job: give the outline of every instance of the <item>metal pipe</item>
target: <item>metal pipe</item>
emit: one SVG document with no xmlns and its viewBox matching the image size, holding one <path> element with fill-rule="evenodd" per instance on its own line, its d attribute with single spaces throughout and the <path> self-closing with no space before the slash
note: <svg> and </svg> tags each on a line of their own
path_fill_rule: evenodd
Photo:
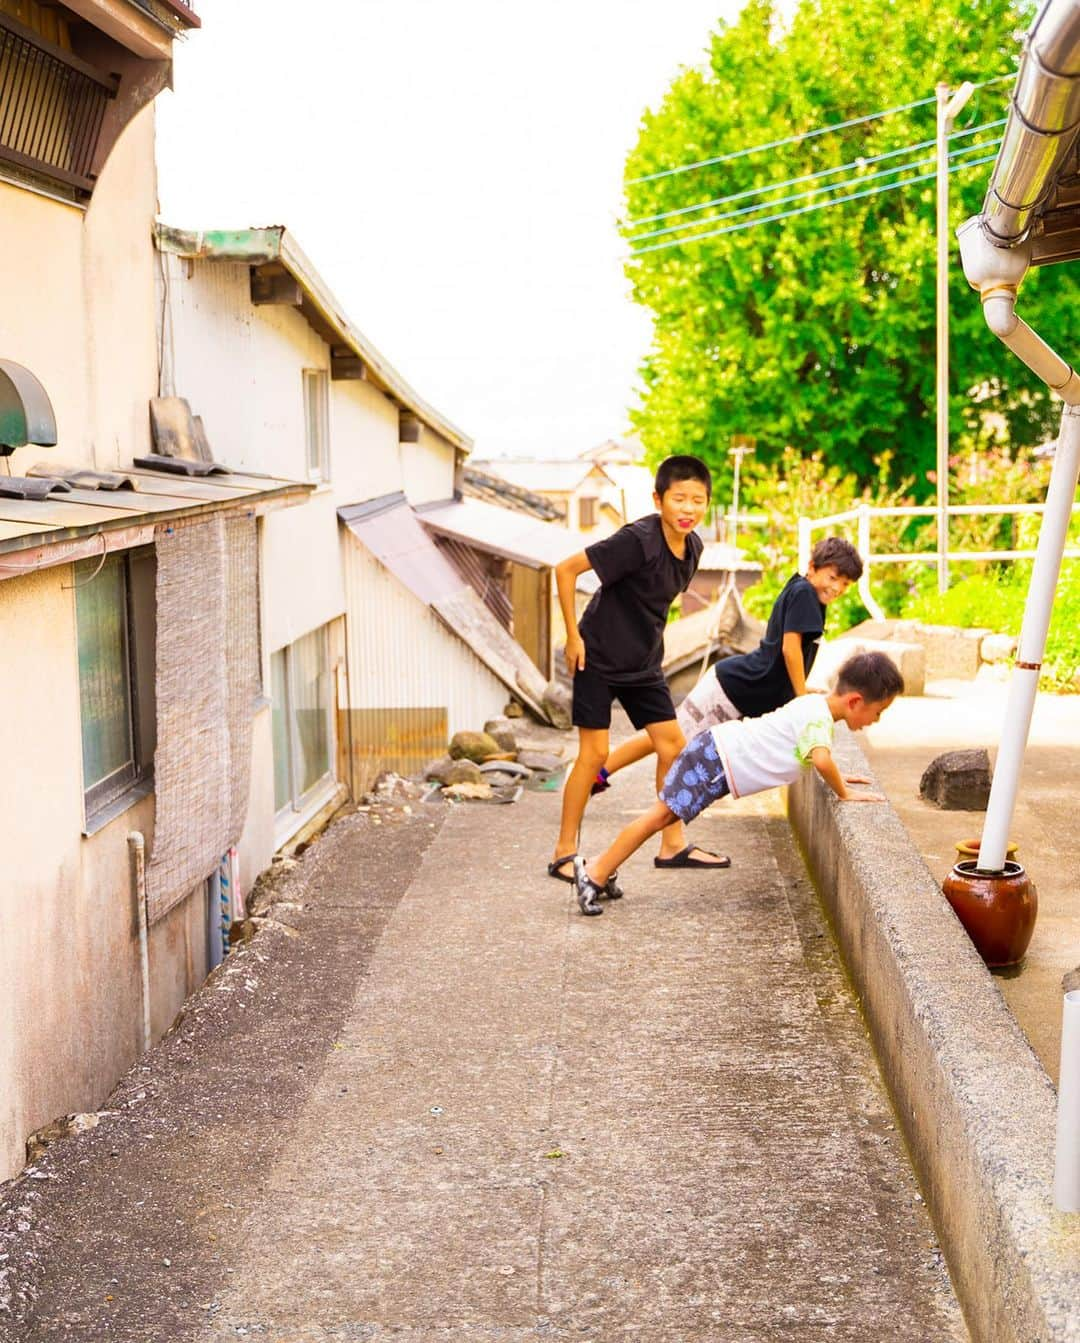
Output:
<svg viewBox="0 0 1080 1343">
<path fill-rule="evenodd" d="M 1064 994 L 1059 1082 L 1054 1193 L 1055 1207 L 1062 1212 L 1080 1213 L 1080 990 L 1072 990 Z"/>
<path fill-rule="evenodd" d="M 1080 407 L 1070 403 L 1063 408 L 1062 420 L 1024 614 L 980 850 L 979 870 L 996 872 L 1004 869 L 1008 839 L 1018 788 L 1020 770 L 1028 736 L 1051 613 L 1080 467 Z"/>
<path fill-rule="evenodd" d="M 1027 238 L 1038 211 L 1054 187 L 1059 172 L 1073 146 L 1080 124 L 1080 9 L 1074 0 L 1046 0 L 1026 37 L 1007 122 L 980 219 L 982 226 L 997 244 L 1008 247 Z"/>
<path fill-rule="evenodd" d="M 128 833 L 128 842 L 132 876 L 132 888 L 137 914 L 140 961 L 142 1017 L 142 1046 L 144 1052 L 149 1049 L 152 1042 L 151 1023 L 147 903 L 145 872 L 145 841 L 141 832 L 134 831 Z"/>
</svg>

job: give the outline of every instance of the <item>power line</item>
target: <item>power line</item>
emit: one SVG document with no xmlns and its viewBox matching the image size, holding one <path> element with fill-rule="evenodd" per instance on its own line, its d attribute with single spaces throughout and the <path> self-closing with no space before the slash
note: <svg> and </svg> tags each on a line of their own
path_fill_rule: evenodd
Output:
<svg viewBox="0 0 1080 1343">
<path fill-rule="evenodd" d="M 881 110 L 874 113 L 749 147 L 711 158 L 662 170 L 626 181 L 625 186 L 632 186 L 738 159 L 756 153 L 815 138 L 883 118 L 897 113 L 915 109 L 936 102 L 935 96 Z M 1015 76 L 1011 73 L 974 84 L 975 89 L 984 88 Z"/>
<path fill-rule="evenodd" d="M 713 237 L 736 232 L 818 210 L 844 204 L 860 198 L 873 196 L 912 185 L 935 180 L 938 173 L 932 172 L 898 182 L 876 187 L 870 190 L 850 193 L 843 197 L 819 202 L 776 214 L 735 224 L 690 238 L 675 239 L 634 250 L 630 253 L 631 257 L 697 242 Z M 946 170 L 951 174 L 965 169 L 994 161 L 996 154 L 956 165 Z"/>
<path fill-rule="evenodd" d="M 685 230 L 698 228 L 765 209 L 787 205 L 797 200 L 806 199 L 825 192 L 840 190 L 852 185 L 863 184 L 936 163 L 936 154 L 893 166 L 870 174 L 854 176 L 842 182 L 827 183 L 774 201 L 762 202 L 694 221 L 686 221 L 648 232 L 639 234 L 628 240 L 633 244 L 649 238 L 662 236 Z M 946 157 L 951 160 L 990 147 L 997 148 L 1001 140 L 987 140 L 953 150 Z M 687 234 L 686 241 L 692 241 L 694 235 Z"/>
<path fill-rule="evenodd" d="M 827 177 L 851 169 L 860 169 L 910 152 L 914 152 L 936 145 L 936 138 L 930 138 L 870 157 L 861 156 L 841 165 L 724 196 L 628 221 L 626 227 L 631 230 L 642 225 L 692 213 L 709 208 L 727 204 L 756 195 L 778 190 Z M 994 129 L 1005 124 L 1006 118 L 1001 118 L 963 130 L 952 132 L 947 138 L 951 140 L 965 138 L 988 129 Z"/>
</svg>

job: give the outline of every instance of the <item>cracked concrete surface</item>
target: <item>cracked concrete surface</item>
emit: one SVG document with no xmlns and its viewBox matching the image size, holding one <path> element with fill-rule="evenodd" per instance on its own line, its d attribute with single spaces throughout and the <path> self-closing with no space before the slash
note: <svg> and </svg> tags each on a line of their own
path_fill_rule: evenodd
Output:
<svg viewBox="0 0 1080 1343">
<path fill-rule="evenodd" d="M 364 814 L 342 820 L 305 855 L 283 895 L 303 908 L 276 915 L 300 929 L 300 939 L 266 928 L 195 998 L 183 1023 L 123 1082 L 101 1127 L 55 1147 L 5 1193 L 7 1212 L 33 1193 L 27 1233 L 0 1212 L 0 1236 L 20 1285 L 3 1339 L 211 1343 L 242 1338 L 288 1343 L 334 1340 L 670 1340 L 674 1343 L 895 1339 L 934 1343 L 967 1338 L 856 1010 L 785 822 L 769 798 L 721 803 L 695 825 L 695 840 L 733 854 L 730 872 L 656 872 L 646 851 L 623 869 L 627 896 L 598 919 L 580 918 L 567 888 L 543 872 L 557 818 L 558 794 L 528 793 L 514 806 L 423 807 L 377 826 Z M 648 763 L 628 772 L 589 810 L 587 848 L 592 850 L 651 800 Z"/>
</svg>

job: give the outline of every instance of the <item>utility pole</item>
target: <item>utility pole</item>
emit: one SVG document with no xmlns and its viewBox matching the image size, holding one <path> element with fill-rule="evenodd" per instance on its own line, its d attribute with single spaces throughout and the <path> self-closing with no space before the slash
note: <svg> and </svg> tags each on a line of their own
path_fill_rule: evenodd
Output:
<svg viewBox="0 0 1080 1343">
<path fill-rule="evenodd" d="M 733 492 L 731 522 L 730 544 L 735 548 L 737 539 L 741 462 L 746 455 L 754 451 L 753 442 L 746 440 L 738 440 L 728 453 L 734 458 L 733 473 Z"/>
<path fill-rule="evenodd" d="M 949 252 L 948 211 L 949 196 L 948 177 L 948 139 L 956 117 L 967 102 L 975 86 L 966 80 L 951 96 L 948 84 L 940 83 L 936 86 L 937 112 L 936 184 L 937 188 L 936 239 L 937 327 L 936 352 L 936 461 L 937 483 L 937 562 L 939 592 L 947 592 L 949 581 L 948 557 L 949 411 L 949 307 L 948 282 Z"/>
</svg>

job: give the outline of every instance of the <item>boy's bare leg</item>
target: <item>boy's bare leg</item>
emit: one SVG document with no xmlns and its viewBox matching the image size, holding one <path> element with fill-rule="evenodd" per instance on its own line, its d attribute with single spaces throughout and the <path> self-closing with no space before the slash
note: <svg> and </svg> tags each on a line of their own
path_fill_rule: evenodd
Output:
<svg viewBox="0 0 1080 1343">
<path fill-rule="evenodd" d="M 626 826 L 618 835 L 612 844 L 600 857 L 588 861 L 586 867 L 589 877 L 599 886 L 603 887 L 615 871 L 644 843 L 654 834 L 671 824 L 675 816 L 664 803 L 658 800 L 649 811 Z"/>
<path fill-rule="evenodd" d="M 590 796 L 591 787 L 598 771 L 604 764 L 608 756 L 609 734 L 608 729 L 595 729 L 579 728 L 579 750 L 577 758 L 564 786 L 559 834 L 552 861 L 572 855 L 576 850 L 581 822 Z M 565 871 L 572 876 L 571 866 L 568 862 Z"/>
<path fill-rule="evenodd" d="M 683 733 L 676 720 L 647 725 L 646 730 L 654 744 L 657 756 L 657 788 L 658 792 L 671 765 L 686 744 Z M 664 859 L 673 858 L 687 847 L 685 827 L 681 821 L 673 817 L 672 822 L 663 829 L 659 856 Z M 718 855 L 710 855 L 705 850 L 695 847 L 690 851 L 695 860 L 705 863 L 712 862 L 719 866 L 727 866 L 727 861 Z"/>
<path fill-rule="evenodd" d="M 609 776 L 651 754 L 655 749 L 647 731 L 641 731 L 610 753 L 605 767 Z"/>
</svg>

